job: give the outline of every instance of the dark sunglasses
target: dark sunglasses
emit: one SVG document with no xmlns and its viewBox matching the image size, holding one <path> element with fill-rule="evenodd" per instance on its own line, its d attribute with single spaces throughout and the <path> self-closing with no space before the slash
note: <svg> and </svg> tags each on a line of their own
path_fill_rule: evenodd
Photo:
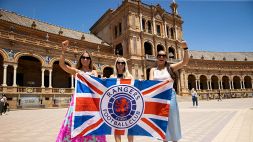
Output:
<svg viewBox="0 0 253 142">
<path fill-rule="evenodd" d="M 164 58 L 168 56 L 164 54 L 158 54 L 157 57 L 159 58 L 160 57 L 164 57 Z"/>
<path fill-rule="evenodd" d="M 82 59 L 90 60 L 92 58 L 89 57 L 81 56 L 81 60 Z"/>
<path fill-rule="evenodd" d="M 127 63 L 123 62 L 117 62 L 117 64 L 120 64 L 125 65 Z"/>
</svg>

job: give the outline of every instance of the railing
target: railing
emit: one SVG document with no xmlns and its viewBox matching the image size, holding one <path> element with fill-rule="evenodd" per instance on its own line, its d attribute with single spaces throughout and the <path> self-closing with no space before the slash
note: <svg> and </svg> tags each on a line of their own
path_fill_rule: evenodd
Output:
<svg viewBox="0 0 253 142">
<path fill-rule="evenodd" d="M 75 89 L 69 88 L 49 88 L 33 87 L 21 87 L 5 86 L 0 86 L 0 93 L 13 94 L 72 94 L 74 90 Z"/>
<path fill-rule="evenodd" d="M 249 97 L 253 97 L 253 89 L 249 88 L 245 89 L 221 89 L 223 90 L 216 89 L 208 90 L 204 89 L 200 90 L 196 90 L 201 99 L 215 99 L 219 97 L 218 94 L 220 92 L 222 98 L 240 98 Z M 190 90 L 189 93 L 190 95 Z"/>
<path fill-rule="evenodd" d="M 34 94 L 38 93 L 42 93 L 42 88 L 38 87 L 17 87 L 17 93 L 36 93 Z"/>
<path fill-rule="evenodd" d="M 146 54 L 146 60 L 155 61 L 157 60 L 156 56 Z M 182 61 L 179 59 L 168 58 L 167 61 L 167 62 L 172 63 L 176 63 Z"/>
<path fill-rule="evenodd" d="M 52 91 L 52 93 L 56 94 L 54 93 L 61 94 L 67 94 L 65 93 L 70 94 L 68 93 L 73 93 L 74 89 L 68 88 L 53 88 Z"/>
</svg>

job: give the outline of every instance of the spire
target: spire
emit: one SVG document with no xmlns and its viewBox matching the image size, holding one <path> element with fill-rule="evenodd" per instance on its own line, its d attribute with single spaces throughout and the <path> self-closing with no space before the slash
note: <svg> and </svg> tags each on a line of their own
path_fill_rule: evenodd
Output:
<svg viewBox="0 0 253 142">
<path fill-rule="evenodd" d="M 172 14 L 177 15 L 178 15 L 177 6 L 178 8 L 177 2 L 176 4 L 175 0 L 173 0 L 173 1 L 170 6 L 172 10 Z"/>
</svg>

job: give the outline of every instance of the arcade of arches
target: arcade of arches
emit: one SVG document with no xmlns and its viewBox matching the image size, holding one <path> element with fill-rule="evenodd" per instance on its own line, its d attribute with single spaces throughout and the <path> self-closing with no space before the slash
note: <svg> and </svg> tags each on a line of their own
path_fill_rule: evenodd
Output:
<svg viewBox="0 0 253 142">
<path fill-rule="evenodd" d="M 4 62 L 4 56 L 0 53 L 0 82 L 1 86 L 0 88 L 0 92 L 5 92 L 12 108 L 23 107 L 41 107 L 60 106 L 62 107 L 67 106 L 70 100 L 70 96 L 72 95 L 74 87 L 74 77 L 70 75 L 64 71 L 60 68 L 58 60 L 54 60 L 53 63 L 45 65 L 46 63 L 37 56 L 31 55 L 23 55 L 15 59 L 10 59 L 13 61 L 18 61 L 16 62 Z M 103 68 L 101 77 L 109 77 L 113 72 L 113 67 L 107 66 Z M 70 66 L 74 66 L 75 65 L 66 62 L 64 63 Z M 11 97 L 7 95 L 12 93 Z M 16 103 L 12 102 L 18 102 Z"/>
</svg>

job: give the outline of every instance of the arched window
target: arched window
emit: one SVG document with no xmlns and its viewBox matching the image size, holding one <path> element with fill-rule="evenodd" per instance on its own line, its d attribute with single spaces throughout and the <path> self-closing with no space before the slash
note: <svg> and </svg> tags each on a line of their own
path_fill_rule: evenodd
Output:
<svg viewBox="0 0 253 142">
<path fill-rule="evenodd" d="M 169 47 L 168 52 L 168 57 L 171 58 L 175 59 L 176 58 L 175 55 L 175 51 L 173 47 Z"/>
<path fill-rule="evenodd" d="M 121 43 L 117 45 L 116 46 L 115 51 L 115 55 L 119 55 L 123 56 L 123 48 Z"/>
<path fill-rule="evenodd" d="M 152 53 L 152 46 L 149 42 L 145 42 L 144 45 L 145 55 L 148 54 L 148 55 L 152 55 L 153 51 Z"/>
<path fill-rule="evenodd" d="M 70 88 L 71 86 L 71 75 L 64 71 L 59 65 L 59 61 L 55 61 L 53 64 L 52 77 L 52 87 L 57 88 Z M 70 66 L 69 64 L 65 62 L 65 65 L 66 63 L 69 67 Z"/>
<path fill-rule="evenodd" d="M 245 76 L 244 79 L 245 88 L 248 89 L 246 88 L 251 88 L 252 86 L 251 77 L 249 76 Z"/>
<path fill-rule="evenodd" d="M 217 76 L 212 76 L 211 79 L 211 85 L 212 89 L 219 89 L 218 78 Z"/>
<path fill-rule="evenodd" d="M 229 78 L 227 76 L 223 76 L 222 79 L 222 83 L 223 89 L 230 89 L 229 86 Z"/>
<path fill-rule="evenodd" d="M 200 89 L 208 89 L 207 82 L 207 77 L 203 75 L 201 75 L 200 78 Z"/>
<path fill-rule="evenodd" d="M 241 89 L 241 87 L 240 78 L 237 76 L 236 75 L 233 79 L 234 90 L 235 89 Z"/>
<path fill-rule="evenodd" d="M 162 45 L 158 44 L 157 47 L 157 55 L 160 50 L 164 50 L 164 47 Z"/>
<path fill-rule="evenodd" d="M 152 33 L 152 25 L 150 21 L 147 22 L 148 26 L 148 33 Z"/>
<path fill-rule="evenodd" d="M 18 59 L 17 77 L 17 85 L 21 86 L 34 87 L 41 87 L 41 63 L 37 58 L 30 56 L 23 56 Z"/>
<path fill-rule="evenodd" d="M 196 84 L 196 79 L 194 75 L 189 75 L 188 78 L 188 89 L 191 90 L 193 88 L 197 89 Z"/>
</svg>

